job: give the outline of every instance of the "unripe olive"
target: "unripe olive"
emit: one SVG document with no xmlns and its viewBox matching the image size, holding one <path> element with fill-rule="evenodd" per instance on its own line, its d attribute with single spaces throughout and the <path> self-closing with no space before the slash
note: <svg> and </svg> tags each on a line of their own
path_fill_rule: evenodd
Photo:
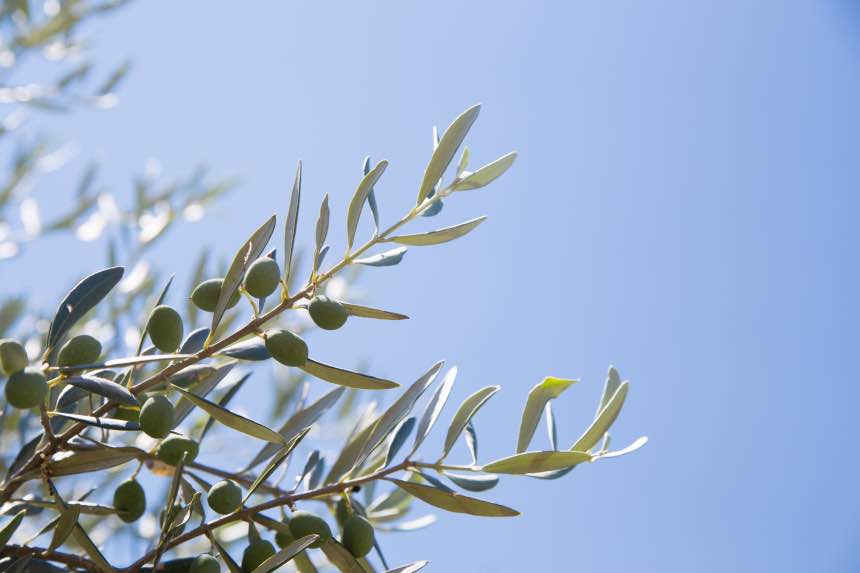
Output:
<svg viewBox="0 0 860 573">
<path fill-rule="evenodd" d="M 277 553 L 271 542 L 261 539 L 252 541 L 244 551 L 241 564 L 242 572 L 249 573 L 267 559 Z"/>
<path fill-rule="evenodd" d="M 156 455 L 159 460 L 170 465 L 177 465 L 181 459 L 183 452 L 187 452 L 186 463 L 193 461 L 197 456 L 199 449 L 198 444 L 193 440 L 184 436 L 172 435 L 162 441 L 159 445 L 156 451 Z"/>
<path fill-rule="evenodd" d="M 223 283 L 223 279 L 217 278 L 207 280 L 199 284 L 192 292 L 191 299 L 195 306 L 204 311 L 209 312 L 214 312 L 220 294 Z M 227 307 L 231 308 L 237 305 L 241 297 L 238 288 L 229 299 Z"/>
<path fill-rule="evenodd" d="M 25 348 L 17 341 L 10 339 L 2 339 L 0 342 L 0 367 L 5 375 L 9 376 L 26 368 L 29 362 Z"/>
<path fill-rule="evenodd" d="M 92 336 L 83 334 L 76 336 L 67 341 L 60 349 L 57 362 L 59 366 L 70 366 L 93 363 L 97 361 L 102 351 L 102 346 L 100 342 Z"/>
<path fill-rule="evenodd" d="M 160 439 L 168 436 L 174 425 L 174 408 L 171 402 L 163 395 L 153 395 L 146 400 L 140 410 L 139 417 L 139 423 L 142 430 L 151 437 Z"/>
<path fill-rule="evenodd" d="M 320 547 L 325 540 L 331 538 L 332 534 L 328 523 L 320 517 L 312 513 L 300 510 L 293 513 L 290 519 L 289 524 L 290 531 L 294 538 L 298 539 L 307 535 L 315 534 L 320 537 L 309 547 L 316 548 Z"/>
<path fill-rule="evenodd" d="M 115 490 L 113 500 L 113 505 L 117 510 L 117 514 L 119 518 L 126 522 L 133 522 L 140 518 L 144 513 L 146 508 L 146 499 L 144 490 L 140 484 L 135 479 L 130 479 L 120 484 Z"/>
<path fill-rule="evenodd" d="M 304 340 L 290 331 L 279 329 L 273 329 L 266 332 L 265 337 L 265 345 L 272 357 L 279 362 L 288 366 L 299 367 L 306 365 L 308 355 L 308 347 Z"/>
<path fill-rule="evenodd" d="M 219 562 L 214 556 L 205 553 L 200 555 L 193 561 L 189 570 L 189 573 L 220 573 L 221 569 Z"/>
<path fill-rule="evenodd" d="M 231 513 L 240 507 L 242 502 L 242 489 L 235 481 L 227 479 L 219 482 L 213 485 L 209 490 L 207 498 L 209 506 L 218 513 L 223 515 Z"/>
<path fill-rule="evenodd" d="M 275 536 L 275 540 L 278 547 L 283 548 L 296 540 L 289 531 L 284 531 L 278 530 Z M 285 524 L 288 525 L 288 522 Z"/>
<path fill-rule="evenodd" d="M 343 326 L 347 320 L 348 316 L 348 312 L 342 304 L 325 296 L 316 296 L 311 301 L 308 307 L 309 314 L 314 322 L 321 328 L 328 330 L 336 330 Z"/>
<path fill-rule="evenodd" d="M 354 500 L 348 501 L 345 497 L 341 497 L 338 502 L 335 509 L 335 517 L 338 524 L 341 528 L 349 517 L 355 513 L 361 516 L 365 516 L 365 509 L 358 501 Z"/>
<path fill-rule="evenodd" d="M 160 350 L 164 352 L 173 352 L 180 346 L 183 335 L 183 325 L 182 320 L 178 312 L 171 307 L 166 305 L 160 305 L 153 309 L 148 320 L 147 327 L 150 338 L 153 344 Z"/>
<path fill-rule="evenodd" d="M 251 264 L 247 271 L 244 281 L 245 290 L 252 296 L 256 298 L 262 298 L 271 295 L 277 288 L 280 283 L 280 270 L 276 261 L 268 257 L 264 257 L 258 259 Z"/>
<path fill-rule="evenodd" d="M 349 550 L 351 554 L 357 558 L 365 557 L 373 547 L 374 541 L 374 531 L 372 526 L 368 520 L 358 515 L 353 515 L 348 518 L 344 524 L 342 539 L 342 544 Z"/>
<path fill-rule="evenodd" d="M 5 390 L 5 396 L 8 403 L 15 408 L 23 409 L 27 409 L 35 407 L 42 401 L 48 390 L 46 379 L 40 370 L 34 367 L 27 367 L 24 369 L 16 372 L 9 377 L 6 383 Z"/>
</svg>

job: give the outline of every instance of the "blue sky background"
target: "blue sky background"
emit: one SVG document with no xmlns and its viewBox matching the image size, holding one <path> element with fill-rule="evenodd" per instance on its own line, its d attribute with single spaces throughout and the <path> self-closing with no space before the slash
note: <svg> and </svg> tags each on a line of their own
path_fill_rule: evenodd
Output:
<svg viewBox="0 0 860 573">
<path fill-rule="evenodd" d="M 41 119 L 45 129 L 105 163 L 102 179 L 121 196 L 149 157 L 159 158 L 166 174 L 181 175 L 203 160 L 218 174 L 239 174 L 243 183 L 203 220 L 174 233 L 153 253 L 185 283 L 192 256 L 206 243 L 226 257 L 272 212 L 284 213 L 296 160 L 305 165 L 302 240 L 308 246 L 321 194 L 330 193 L 337 234 L 365 154 L 392 162 L 377 191 L 383 218 L 390 222 L 410 207 L 430 152 L 430 126 L 446 126 L 462 109 L 481 101 L 484 108 L 468 142 L 478 165 L 516 148 L 521 157 L 496 185 L 449 200 L 442 214 L 413 228 L 444 226 L 487 213 L 491 219 L 468 238 L 440 247 L 412 250 L 400 267 L 367 271 L 361 283 L 370 303 L 411 315 L 406 324 L 351 324 L 341 333 L 314 338 L 318 356 L 345 364 L 367 357 L 376 372 L 409 382 L 439 357 L 459 366 L 461 373 L 445 419 L 460 399 L 487 383 L 504 387 L 476 420 L 484 461 L 512 452 L 526 391 L 546 374 L 583 379 L 555 404 L 563 443 L 571 442 L 591 418 L 609 363 L 631 381 L 631 394 L 613 435 L 620 446 L 645 433 L 652 442 L 635 455 L 583 468 L 556 482 L 512 478 L 484 497 L 518 507 L 522 518 L 491 520 L 449 514 L 424 532 L 380 538 L 391 563 L 430 558 L 432 571 L 737 571 L 856 571 L 860 565 L 856 407 L 860 393 L 855 377 L 860 277 L 856 269 L 860 126 L 860 11 L 848 0 L 665 2 L 261 2 L 141 2 L 91 28 L 96 57 L 107 66 L 130 56 L 136 62 L 116 110 Z M 66 288 L 35 259 L 45 257 L 65 275 L 82 274 L 103 263 L 103 245 L 76 246 L 73 258 L 48 241 L 30 259 L 4 263 L 41 282 L 33 301 L 50 308 Z M 64 201 L 69 187 L 56 184 L 36 191 L 44 202 Z"/>
</svg>

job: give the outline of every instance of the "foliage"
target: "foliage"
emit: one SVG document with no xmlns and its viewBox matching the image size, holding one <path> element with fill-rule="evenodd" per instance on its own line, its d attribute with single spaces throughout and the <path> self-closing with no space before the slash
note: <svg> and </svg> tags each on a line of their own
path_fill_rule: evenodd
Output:
<svg viewBox="0 0 860 573">
<path fill-rule="evenodd" d="M 227 187 L 170 187 L 158 193 L 139 192 L 135 206 L 117 218 L 138 234 L 127 250 L 112 249 L 108 267 L 93 270 L 71 289 L 39 332 L 37 314 L 21 297 L 0 301 L 0 336 L 11 336 L 0 347 L 0 364 L 7 377 L 23 380 L 15 387 L 16 404 L 46 384 L 49 391 L 35 396 L 33 408 L 16 408 L 3 400 L 2 464 L 0 566 L 11 570 L 176 571 L 218 571 L 269 571 L 285 565 L 306 573 L 326 564 L 344 572 L 419 571 L 426 561 L 390 569 L 375 532 L 417 530 L 434 522 L 434 516 L 407 518 L 414 498 L 443 511 L 486 517 L 516 516 L 516 509 L 472 496 L 494 488 L 501 474 L 556 480 L 579 465 L 632 452 L 646 443 L 643 437 L 622 450 L 610 451 L 609 430 L 624 404 L 629 387 L 611 367 L 596 415 L 569 449 L 558 449 L 552 403 L 575 381 L 548 376 L 527 395 L 514 454 L 502 459 L 479 463 L 478 438 L 473 419 L 499 389 L 494 385 L 475 391 L 453 412 L 439 456 L 420 456 L 424 442 L 440 419 L 458 372 L 437 362 L 401 390 L 397 382 L 314 360 L 313 329 L 336 330 L 349 320 L 404 320 L 405 314 L 366 306 L 327 287 L 356 268 L 398 266 L 409 248 L 447 243 L 474 231 L 484 217 L 420 234 L 405 231 L 416 218 L 438 215 L 443 202 L 492 183 L 514 163 L 515 152 L 470 172 L 468 149 L 463 144 L 481 109 L 475 105 L 459 115 L 436 141 L 412 208 L 389 226 L 380 221 L 375 190 L 389 162 L 368 160 L 349 203 L 344 228 L 346 254 L 327 267 L 331 231 L 342 226 L 331 220 L 328 195 L 323 200 L 315 223 L 309 273 L 304 278 L 297 243 L 303 170 L 299 162 L 289 199 L 277 209 L 286 215 L 280 231 L 274 214 L 249 236 L 217 278 L 210 276 L 204 255 L 184 296 L 190 304 L 177 310 L 165 303 L 178 286 L 161 278 L 145 258 L 146 245 L 170 223 L 151 228 L 139 222 L 157 205 L 171 213 L 218 197 Z M 26 2 L 6 1 L 0 17 L 9 34 L 3 45 L 17 58 L 56 44 L 73 45 L 76 26 L 84 19 L 119 5 L 64 1 L 37 18 Z M 230 405 L 252 374 L 278 363 L 271 419 L 260 421 Z M 198 461 L 215 436 L 258 445 L 240 471 Z M 19 98 L 19 103 L 59 109 L 81 99 L 68 91 L 78 80 L 73 77 L 37 91 L 40 97 Z M 38 161 L 32 150 L 0 192 L 0 211 L 27 203 L 18 188 Z M 109 200 L 83 191 L 76 212 L 53 230 L 80 229 L 93 217 L 92 206 Z M 140 555 L 116 555 L 104 550 L 107 538 L 127 534 L 139 540 Z M 546 419 L 552 450 L 528 450 L 541 419 Z M 347 423 L 351 428 L 333 455 L 321 441 L 320 430 L 336 435 Z M 381 400 L 393 396 L 387 408 L 357 410 L 358 397 L 367 393 Z M 447 458 L 462 437 L 472 455 L 468 463 L 448 463 Z M 364 242 L 358 238 L 362 214 L 369 210 L 374 232 Z M 147 268 L 132 284 L 119 259 Z M 131 346 L 114 330 L 103 327 L 121 322 L 131 325 Z M 115 72 L 96 98 L 112 93 L 125 69 Z M 4 240 L 11 257 L 24 242 L 8 235 Z M 311 453 L 290 471 L 300 446 Z M 307 399 L 311 388 L 327 388 L 314 402 Z M 459 152 L 460 156 L 448 183 L 444 179 Z M 193 289 L 213 277 L 203 291 Z"/>
</svg>

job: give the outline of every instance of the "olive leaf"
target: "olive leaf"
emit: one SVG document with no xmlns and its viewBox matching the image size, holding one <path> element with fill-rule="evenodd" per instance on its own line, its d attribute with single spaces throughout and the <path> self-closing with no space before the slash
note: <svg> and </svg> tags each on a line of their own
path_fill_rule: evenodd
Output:
<svg viewBox="0 0 860 573">
<path fill-rule="evenodd" d="M 218 400 L 218 405 L 225 408 L 250 377 L 252 373 L 249 372 L 244 375 L 232 385 L 224 395 Z M 198 442 L 201 442 L 205 436 L 214 424 L 215 418 L 210 415 L 201 432 Z"/>
<path fill-rule="evenodd" d="M 402 532 L 407 532 L 419 530 L 427 527 L 438 521 L 435 515 L 430 514 L 407 521 L 402 521 L 389 525 L 381 526 L 377 526 L 377 529 L 381 531 Z"/>
<path fill-rule="evenodd" d="M 599 405 L 594 417 L 596 418 L 600 415 L 601 411 L 605 408 L 609 401 L 615 393 L 622 382 L 620 375 L 616 368 L 610 365 L 608 371 Z"/>
<path fill-rule="evenodd" d="M 66 378 L 66 382 L 71 385 L 82 389 L 108 398 L 122 404 L 133 406 L 139 406 L 140 404 L 133 394 L 125 387 L 110 380 L 93 375 L 80 375 Z"/>
<path fill-rule="evenodd" d="M 49 411 L 48 415 L 52 417 L 56 417 L 83 423 L 87 425 L 109 430 L 128 431 L 136 431 L 141 429 L 138 423 L 124 420 L 104 417 L 98 417 L 65 413 L 61 412 Z"/>
<path fill-rule="evenodd" d="M 391 463 L 410 434 L 415 425 L 416 420 L 413 416 L 402 421 L 392 434 L 392 438 L 387 450 L 382 467 L 386 467 Z"/>
<path fill-rule="evenodd" d="M 437 488 L 432 486 L 390 478 L 385 478 L 415 497 L 429 504 L 451 512 L 491 517 L 501 517 L 518 516 L 519 512 L 508 507 Z"/>
<path fill-rule="evenodd" d="M 251 572 L 254 573 L 267 573 L 275 570 L 292 559 L 316 541 L 319 536 L 315 534 L 311 534 L 303 537 L 291 543 L 264 561 Z"/>
<path fill-rule="evenodd" d="M 445 405 L 449 396 L 458 372 L 457 366 L 453 366 L 444 376 L 438 388 L 426 406 L 419 423 L 413 447 L 411 451 L 410 456 L 415 453 L 429 434 L 437 419 Z"/>
<path fill-rule="evenodd" d="M 369 439 L 379 419 L 371 420 L 375 412 L 375 403 L 371 403 L 356 423 L 353 430 L 328 473 L 324 483 L 332 483 L 341 478 L 357 465 L 357 461 Z"/>
<path fill-rule="evenodd" d="M 624 403 L 628 389 L 628 382 L 623 382 L 612 395 L 589 427 L 570 449 L 578 451 L 590 451 L 606 433 L 617 417 Z"/>
<path fill-rule="evenodd" d="M 185 390 L 177 386 L 173 386 L 183 397 L 191 402 L 196 406 L 207 412 L 211 416 L 224 425 L 253 437 L 282 445 L 285 441 L 281 435 L 266 426 L 237 414 L 191 392 Z"/>
<path fill-rule="evenodd" d="M 348 208 L 347 219 L 347 251 L 351 250 L 354 240 L 363 207 L 367 199 L 369 194 L 384 172 L 388 165 L 388 161 L 382 160 L 369 172 L 367 173 L 359 184 L 352 198 Z"/>
<path fill-rule="evenodd" d="M 195 330 L 188 334 L 180 347 L 179 352 L 181 354 L 192 354 L 198 352 L 203 349 L 204 344 L 210 333 L 209 328 L 203 327 Z"/>
<path fill-rule="evenodd" d="M 160 362 L 181 360 L 190 358 L 194 355 L 180 354 L 151 354 L 147 355 L 108 360 L 103 362 L 70 366 L 56 367 L 50 369 L 63 373 L 76 372 L 81 370 L 106 369 Z"/>
<path fill-rule="evenodd" d="M 402 314 L 370 307 L 343 302 L 344 301 L 339 301 L 351 316 L 366 318 L 385 320 L 402 320 L 410 318 Z"/>
<path fill-rule="evenodd" d="M 408 235 L 401 235 L 389 237 L 386 241 L 407 245 L 416 246 L 424 246 L 440 244 L 454 240 L 467 234 L 487 219 L 485 215 L 460 224 L 424 233 Z"/>
<path fill-rule="evenodd" d="M 343 573 L 366 573 L 364 568 L 358 562 L 354 556 L 341 544 L 332 538 L 328 538 L 323 543 L 321 548 L 330 563 Z"/>
<path fill-rule="evenodd" d="M 219 354 L 242 360 L 255 361 L 262 361 L 270 359 L 271 355 L 265 345 L 264 341 L 257 338 L 253 338 L 248 340 L 237 343 L 218 353 Z"/>
<path fill-rule="evenodd" d="M 441 179 L 478 115 L 480 110 L 480 104 L 471 107 L 458 116 L 446 130 L 435 149 L 427 166 L 420 186 L 416 204 L 421 204 Z"/>
<path fill-rule="evenodd" d="M 352 260 L 355 263 L 368 266 L 381 267 L 393 266 L 399 264 L 407 250 L 405 247 L 398 247 L 388 251 L 367 257 Z"/>
<path fill-rule="evenodd" d="M 471 419 L 465 427 L 465 437 L 466 443 L 472 457 L 473 466 L 478 464 L 478 446 L 477 433 L 473 422 Z"/>
<path fill-rule="evenodd" d="M 379 234 L 380 224 L 379 213 L 374 190 L 372 187 L 368 194 L 367 199 L 372 215 L 374 223 L 374 236 Z M 370 171 L 370 163 L 371 159 L 368 155 L 363 162 L 363 172 L 366 176 Z"/>
<path fill-rule="evenodd" d="M 224 561 L 228 569 L 232 573 L 242 573 L 242 569 L 240 567 L 224 548 L 217 540 L 215 536 L 211 532 L 207 535 L 210 541 Z"/>
<path fill-rule="evenodd" d="M 461 474 L 446 471 L 444 475 L 458 486 L 468 491 L 475 492 L 485 491 L 491 489 L 497 485 L 499 481 L 499 476 L 492 474 Z"/>
<path fill-rule="evenodd" d="M 489 398 L 493 396 L 500 388 L 499 386 L 488 386 L 477 391 L 464 400 L 451 422 L 445 439 L 442 457 L 440 459 L 444 459 L 448 454 L 468 423 L 471 419 Z"/>
<path fill-rule="evenodd" d="M 546 377 L 530 390 L 524 409 L 520 425 L 517 447 L 517 453 L 523 452 L 528 448 L 536 429 L 545 406 L 551 400 L 556 398 L 569 387 L 578 381 L 553 377 Z"/>
<path fill-rule="evenodd" d="M 287 458 L 306 435 L 309 431 L 311 427 L 307 427 L 285 444 L 283 448 L 274 456 L 248 489 L 242 503 L 244 504 L 256 490 Z"/>
<path fill-rule="evenodd" d="M 387 380 L 346 370 L 309 359 L 306 364 L 300 368 L 312 376 L 332 383 L 353 388 L 372 390 L 379 390 L 395 388 L 399 386 L 397 383 Z"/>
<path fill-rule="evenodd" d="M 272 215 L 267 221 L 256 230 L 237 252 L 223 280 L 220 292 L 212 317 L 210 332 L 214 334 L 229 304 L 230 300 L 240 285 L 247 269 L 264 251 L 274 231 L 276 223 L 276 216 Z"/>
<path fill-rule="evenodd" d="M 52 476 L 70 475 L 91 472 L 115 467 L 144 456 L 146 452 L 134 447 L 100 447 L 96 449 L 71 451 L 62 457 L 56 457 L 47 466 L 49 471 Z"/>
<path fill-rule="evenodd" d="M 484 465 L 481 469 L 486 472 L 506 474 L 523 475 L 533 473 L 553 471 L 573 467 L 583 462 L 588 462 L 592 460 L 592 454 L 582 451 L 537 451 L 516 454 Z"/>
<path fill-rule="evenodd" d="M 329 199 L 328 194 L 325 194 L 322 200 L 318 217 L 316 224 L 315 237 L 316 242 L 315 247 L 313 275 L 315 275 L 319 268 L 324 251 L 324 245 L 328 233 L 330 216 Z"/>
<path fill-rule="evenodd" d="M 47 346 L 50 352 L 78 320 L 98 304 L 114 287 L 121 279 L 124 273 L 124 267 L 111 267 L 97 272 L 88 276 L 75 285 L 60 304 L 50 325 L 47 338 Z"/>
<path fill-rule="evenodd" d="M 80 509 L 74 506 L 68 506 L 62 508 L 49 546 L 47 551 L 52 551 L 61 546 L 73 531 L 78 522 L 78 518 L 80 513 Z"/>
<path fill-rule="evenodd" d="M 388 570 L 382 573 L 414 573 L 425 567 L 430 562 L 425 560 L 426 561 L 419 561 L 403 566 Z"/>
<path fill-rule="evenodd" d="M 101 552 L 80 524 L 76 523 L 72 530 L 72 535 L 79 546 L 81 546 L 87 554 L 96 564 L 102 571 L 109 572 L 115 571 L 106 560 Z"/>
<path fill-rule="evenodd" d="M 476 189 L 487 185 L 505 173 L 509 167 L 513 164 L 517 156 L 517 152 L 511 152 L 488 164 L 483 166 L 473 173 L 469 173 L 461 169 L 457 180 L 452 187 L 454 191 L 460 191 Z"/>
<path fill-rule="evenodd" d="M 217 367 L 215 372 L 188 389 L 198 396 L 204 397 L 221 382 L 232 370 L 236 363 L 230 362 Z M 192 401 L 181 397 L 174 406 L 174 428 L 178 427 L 181 422 L 188 416 L 193 409 L 195 405 Z"/>
<path fill-rule="evenodd" d="M 27 512 L 25 510 L 21 510 L 0 529 L 0 548 L 6 545 L 19 526 Z"/>
<path fill-rule="evenodd" d="M 15 473 L 23 467 L 36 451 L 43 437 L 43 433 L 35 437 L 22 446 L 10 465 L 7 474 L 7 478 Z"/>
<path fill-rule="evenodd" d="M 284 259 L 284 267 L 283 271 L 285 284 L 289 284 L 293 261 L 293 257 L 298 220 L 301 195 L 302 167 L 301 161 L 299 160 L 291 194 L 285 228 Z"/>
<path fill-rule="evenodd" d="M 641 436 L 628 446 L 620 450 L 604 452 L 594 455 L 594 460 L 608 458 L 619 457 L 633 452 L 641 448 L 648 442 L 648 438 L 645 436 Z"/>
<path fill-rule="evenodd" d="M 549 441 L 553 450 L 558 450 L 557 427 L 553 411 L 551 402 L 548 401 L 544 409 L 545 413 Z"/>
</svg>

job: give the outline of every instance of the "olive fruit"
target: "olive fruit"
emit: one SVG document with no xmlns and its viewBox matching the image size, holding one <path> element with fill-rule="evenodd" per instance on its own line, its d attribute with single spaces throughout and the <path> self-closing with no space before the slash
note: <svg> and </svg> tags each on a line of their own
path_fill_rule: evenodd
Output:
<svg viewBox="0 0 860 573">
<path fill-rule="evenodd" d="M 365 516 L 365 509 L 359 502 L 353 499 L 348 501 L 345 497 L 341 497 L 338 502 L 335 509 L 335 517 L 338 525 L 342 528 L 347 519 L 354 513 L 361 516 Z"/>
<path fill-rule="evenodd" d="M 342 544 L 349 550 L 351 554 L 357 558 L 361 558 L 367 555 L 373 547 L 374 543 L 374 531 L 372 526 L 367 519 L 358 515 L 353 515 L 345 521 L 343 528 Z"/>
<path fill-rule="evenodd" d="M 320 547 L 325 540 L 331 538 L 332 534 L 328 523 L 320 517 L 312 513 L 300 510 L 293 513 L 289 522 L 290 531 L 294 538 L 298 539 L 307 535 L 315 534 L 320 537 L 309 547 L 316 548 Z"/>
<path fill-rule="evenodd" d="M 40 370 L 34 367 L 28 367 L 15 373 L 8 377 L 5 388 L 5 396 L 8 403 L 15 408 L 23 409 L 27 409 L 35 407 L 42 401 L 48 390 L 46 379 Z"/>
<path fill-rule="evenodd" d="M 308 355 L 308 347 L 304 340 L 295 334 L 289 331 L 280 329 L 273 329 L 266 332 L 265 337 L 265 345 L 272 357 L 279 362 L 288 366 L 299 367 L 304 366 L 307 361 Z"/>
<path fill-rule="evenodd" d="M 59 350 L 57 364 L 62 367 L 93 363 L 97 361 L 102 351 L 102 345 L 98 340 L 89 335 L 78 335 L 67 341 Z"/>
<path fill-rule="evenodd" d="M 249 573 L 255 569 L 267 559 L 276 553 L 275 549 L 271 542 L 261 539 L 257 539 L 249 544 L 244 551 L 241 564 L 242 572 Z"/>
<path fill-rule="evenodd" d="M 0 342 L 0 367 L 5 375 L 9 376 L 26 368 L 29 362 L 26 351 L 20 343 L 11 339 L 2 339 Z"/>
<path fill-rule="evenodd" d="M 178 312 L 171 307 L 166 305 L 160 305 L 153 309 L 148 319 L 147 328 L 152 343 L 160 350 L 164 352 L 173 352 L 180 346 L 183 335 L 183 325 L 182 320 Z"/>
<path fill-rule="evenodd" d="M 308 311 L 312 319 L 317 326 L 326 330 L 336 330 L 343 326 L 347 320 L 348 316 L 348 312 L 342 304 L 325 296 L 316 296 L 311 301 L 308 307 Z"/>
<path fill-rule="evenodd" d="M 247 271 L 244 281 L 245 290 L 252 296 L 256 298 L 262 298 L 271 295 L 277 288 L 280 283 L 280 270 L 276 261 L 268 257 L 264 257 L 258 259 L 251 264 Z"/>
<path fill-rule="evenodd" d="M 174 425 L 174 408 L 172 404 L 165 396 L 159 395 L 155 395 L 148 398 L 144 403 L 140 410 L 139 417 L 139 423 L 141 428 L 145 433 L 154 438 L 164 438 L 168 436 Z"/>
<path fill-rule="evenodd" d="M 227 479 L 219 482 L 213 485 L 209 490 L 207 498 L 209 506 L 218 513 L 223 515 L 231 513 L 240 507 L 242 503 L 242 491 L 240 486 L 235 481 Z"/>
<path fill-rule="evenodd" d="M 133 522 L 140 518 L 144 513 L 146 508 L 146 498 L 144 490 L 138 481 L 131 479 L 120 484 L 115 490 L 113 500 L 113 505 L 117 510 L 117 514 L 119 518 L 126 522 Z"/>
<path fill-rule="evenodd" d="M 198 556 L 192 563 L 189 570 L 189 573 L 220 573 L 221 569 L 220 564 L 214 556 L 205 553 Z"/>
<path fill-rule="evenodd" d="M 119 405 L 115 410 L 112 417 L 116 419 L 132 422 L 139 423 L 140 408 L 123 405 Z"/>
<path fill-rule="evenodd" d="M 183 452 L 187 453 L 186 458 L 186 463 L 193 461 L 197 456 L 199 449 L 198 444 L 193 440 L 184 436 L 172 435 L 162 441 L 159 445 L 156 451 L 156 457 L 163 462 L 175 466 L 180 462 Z"/>
<path fill-rule="evenodd" d="M 192 291 L 191 298 L 193 304 L 203 311 L 210 312 L 214 311 L 220 294 L 223 283 L 223 279 L 217 278 L 207 280 L 201 283 Z M 228 301 L 228 308 L 234 307 L 239 302 L 241 295 L 237 289 Z"/>
<path fill-rule="evenodd" d="M 278 530 L 275 536 L 275 540 L 278 547 L 283 548 L 296 540 L 289 531 Z M 284 524 L 288 526 L 288 523 Z"/>
</svg>

